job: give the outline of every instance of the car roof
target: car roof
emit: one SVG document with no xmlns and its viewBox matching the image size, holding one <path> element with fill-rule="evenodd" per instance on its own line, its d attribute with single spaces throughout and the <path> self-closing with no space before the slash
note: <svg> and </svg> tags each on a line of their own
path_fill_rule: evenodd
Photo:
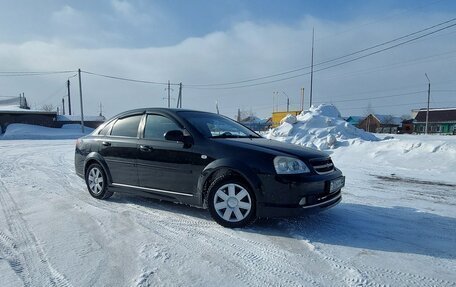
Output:
<svg viewBox="0 0 456 287">
<path fill-rule="evenodd" d="M 174 114 L 178 112 L 195 112 L 206 113 L 210 113 L 212 112 L 194 110 L 188 109 L 170 108 L 150 107 L 148 108 L 141 108 L 130 110 L 120 113 L 113 117 L 114 118 L 124 117 L 132 114 L 148 112 L 157 112 L 168 113 Z"/>
</svg>

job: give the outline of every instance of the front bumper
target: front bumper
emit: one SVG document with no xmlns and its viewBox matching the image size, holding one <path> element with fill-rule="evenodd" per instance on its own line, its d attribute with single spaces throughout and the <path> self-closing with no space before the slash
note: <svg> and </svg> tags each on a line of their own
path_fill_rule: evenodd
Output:
<svg viewBox="0 0 456 287">
<path fill-rule="evenodd" d="M 335 193 L 334 196 L 324 201 L 306 206 L 298 206 L 300 207 L 292 206 L 287 206 L 270 204 L 260 203 L 258 207 L 257 216 L 262 218 L 267 217 L 269 218 L 274 217 L 279 217 L 300 216 L 298 215 L 317 213 L 326 209 L 333 207 L 339 203 L 342 199 L 341 191 Z"/>
<path fill-rule="evenodd" d="M 318 212 L 332 207 L 336 205 L 342 200 L 342 196 L 341 192 L 342 186 L 336 190 L 330 190 L 331 186 L 330 181 L 336 181 L 339 179 L 344 178 L 342 174 L 338 169 L 330 174 L 309 176 L 289 176 L 285 177 L 281 176 L 266 176 L 262 178 L 263 188 L 260 200 L 257 201 L 257 217 L 276 217 L 295 216 Z"/>
</svg>

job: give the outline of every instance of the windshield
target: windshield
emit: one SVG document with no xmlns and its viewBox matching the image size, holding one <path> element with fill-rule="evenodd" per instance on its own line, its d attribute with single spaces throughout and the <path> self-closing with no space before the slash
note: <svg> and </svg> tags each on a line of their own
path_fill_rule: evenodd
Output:
<svg viewBox="0 0 456 287">
<path fill-rule="evenodd" d="M 254 132 L 240 124 L 235 121 L 223 116 L 218 115 L 209 113 L 197 112 L 179 112 L 180 115 L 202 134 L 206 137 L 211 138 L 259 138 L 260 136 Z"/>
</svg>

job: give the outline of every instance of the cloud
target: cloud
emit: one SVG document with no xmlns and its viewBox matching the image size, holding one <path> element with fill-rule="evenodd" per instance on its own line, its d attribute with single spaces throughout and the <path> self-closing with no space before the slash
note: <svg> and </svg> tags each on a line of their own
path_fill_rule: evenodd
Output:
<svg viewBox="0 0 456 287">
<path fill-rule="evenodd" d="M 152 20 L 147 13 L 140 13 L 132 4 L 126 1 L 120 0 L 112 0 L 111 3 L 112 6 L 117 15 L 121 17 L 129 23 L 135 26 L 146 25 L 150 25 L 152 22 Z"/>
<path fill-rule="evenodd" d="M 18 44 L 0 44 L 0 63 L 3 70 L 63 70 L 80 68 L 87 71 L 124 77 L 163 82 L 184 83 L 183 107 L 214 111 L 217 100 L 222 113 L 233 116 L 238 108 L 253 109 L 259 116 L 267 116 L 272 111 L 273 91 L 283 91 L 289 95 L 293 108 L 299 108 L 301 86 L 305 88 L 308 104 L 309 79 L 307 75 L 284 81 L 240 89 L 222 90 L 192 89 L 188 84 L 204 84 L 237 81 L 271 74 L 309 65 L 312 27 L 316 29 L 315 63 L 329 59 L 400 36 L 451 18 L 451 15 L 430 15 L 426 17 L 408 17 L 365 25 L 366 21 L 360 20 L 336 23 L 305 16 L 299 23 L 288 25 L 245 21 L 233 25 L 229 30 L 210 33 L 201 37 L 188 38 L 178 44 L 164 47 L 126 48 L 82 48 L 57 41 L 37 41 Z M 351 63 L 316 73 L 314 77 L 314 102 L 335 102 L 344 115 L 361 115 L 370 103 L 376 113 L 407 114 L 410 109 L 420 107 L 416 102 L 424 102 L 426 98 L 424 72 L 428 73 L 436 90 L 455 89 L 454 84 L 456 53 L 456 38 L 452 29 L 393 50 Z M 164 106 L 166 93 L 163 86 L 151 85 L 117 81 L 83 74 L 83 88 L 86 113 L 96 114 L 99 101 L 103 103 L 105 112 L 111 116 L 126 109 L 148 106 Z M 44 101 L 57 105 L 65 94 L 64 90 L 53 95 L 71 74 L 35 77 L 0 77 L 0 95 L 14 95 L 24 91 L 32 104 Z M 436 92 L 433 95 L 434 106 L 456 105 L 450 94 Z M 64 21 L 65 17 L 87 17 L 66 5 L 55 16 L 54 21 Z M 416 91 L 424 92 L 406 96 L 377 99 L 340 102 L 344 100 L 408 93 Z M 76 78 L 72 78 L 72 95 L 78 95 Z M 276 99 L 285 108 L 286 96 Z M 96 40 L 98 33 L 88 34 L 89 40 Z M 77 101 L 73 100 L 74 111 L 78 111 Z M 177 87 L 171 97 L 177 98 Z"/>
</svg>

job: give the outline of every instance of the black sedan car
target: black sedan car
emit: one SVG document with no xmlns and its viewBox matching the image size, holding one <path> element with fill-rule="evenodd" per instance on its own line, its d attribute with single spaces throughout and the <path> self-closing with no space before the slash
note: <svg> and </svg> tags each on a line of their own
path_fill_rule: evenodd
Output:
<svg viewBox="0 0 456 287">
<path fill-rule="evenodd" d="M 107 199 L 115 192 L 132 193 L 149 197 L 192 205 L 209 209 L 211 215 L 216 222 L 226 227 L 241 227 L 251 223 L 258 217 L 292 216 L 307 212 L 318 211 L 334 206 L 341 201 L 341 190 L 346 181 L 340 170 L 335 168 L 330 157 L 319 151 L 263 138 L 256 133 L 229 118 L 212 113 L 178 109 L 150 108 L 129 111 L 118 115 L 108 121 L 89 135 L 78 139 L 75 152 L 75 168 L 78 175 L 85 179 L 90 194 L 97 199 Z"/>
</svg>

